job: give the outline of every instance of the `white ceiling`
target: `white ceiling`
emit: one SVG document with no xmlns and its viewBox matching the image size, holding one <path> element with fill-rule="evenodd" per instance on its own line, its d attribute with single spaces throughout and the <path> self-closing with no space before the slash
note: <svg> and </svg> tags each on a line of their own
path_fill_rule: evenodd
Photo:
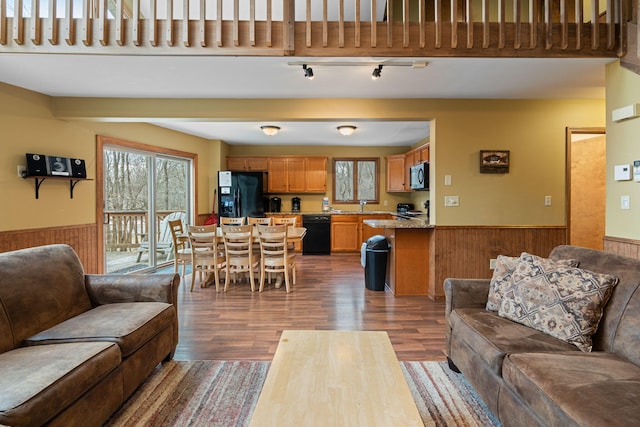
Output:
<svg viewBox="0 0 640 427">
<path fill-rule="evenodd" d="M 0 58 L 0 81 L 52 96 L 139 98 L 487 98 L 498 99 L 605 98 L 605 65 L 614 59 L 590 58 L 575 59 L 475 58 L 323 58 L 275 57 L 208 57 L 13 54 L 1 53 Z M 429 122 L 367 121 L 358 116 L 349 121 L 303 122 L 273 122 L 225 121 L 197 122 L 186 119 L 180 122 L 158 120 L 154 124 L 210 139 L 221 139 L 231 144 L 410 145 L 429 136 Z M 344 123 L 354 124 L 359 128 L 350 138 L 339 135 L 335 128 Z M 259 129 L 264 123 L 281 126 L 282 131 L 273 137 L 264 136 Z M 291 63 L 312 63 L 315 80 L 304 79 L 302 67 Z M 385 63 L 380 80 L 370 79 L 373 65 Z M 414 60 L 427 61 L 428 67 L 394 66 L 397 62 L 410 63 Z M 351 62 L 349 66 L 336 66 L 336 62 Z"/>
</svg>

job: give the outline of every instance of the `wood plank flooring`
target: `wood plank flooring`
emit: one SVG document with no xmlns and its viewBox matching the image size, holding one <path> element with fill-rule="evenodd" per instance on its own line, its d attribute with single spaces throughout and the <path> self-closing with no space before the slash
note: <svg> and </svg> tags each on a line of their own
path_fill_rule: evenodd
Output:
<svg viewBox="0 0 640 427">
<path fill-rule="evenodd" d="M 231 283 L 227 292 L 215 293 L 215 286 L 201 288 L 197 279 L 193 292 L 189 291 L 191 276 L 186 276 L 178 292 L 180 339 L 175 355 L 175 360 L 272 360 L 282 331 L 286 329 L 347 330 L 382 330 L 387 331 L 399 361 L 445 360 L 444 315 L 444 301 L 433 302 L 426 297 L 403 296 L 395 297 L 388 292 L 366 290 L 359 254 L 343 254 L 327 256 L 297 255 L 298 266 L 297 283 L 290 294 L 286 294 L 284 287 L 276 290 L 273 285 L 265 285 L 263 293 L 251 292 L 247 281 Z"/>
</svg>

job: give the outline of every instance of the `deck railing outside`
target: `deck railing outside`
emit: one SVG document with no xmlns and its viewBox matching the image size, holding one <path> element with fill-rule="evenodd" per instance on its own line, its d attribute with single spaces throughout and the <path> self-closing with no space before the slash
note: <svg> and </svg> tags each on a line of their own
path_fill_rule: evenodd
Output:
<svg viewBox="0 0 640 427">
<path fill-rule="evenodd" d="M 104 225 L 105 233 L 105 247 L 108 252 L 127 251 L 134 251 L 139 247 L 141 242 L 147 239 L 149 227 L 148 222 L 148 212 L 144 211 L 132 211 L 111 211 L 105 212 L 108 219 L 108 223 Z M 155 217 L 155 221 L 156 241 L 160 234 L 160 223 L 165 217 L 175 211 L 157 211 Z"/>
<path fill-rule="evenodd" d="M 387 0 L 172 0 L 0 0 L 0 52 L 93 53 L 107 54 L 313 56 L 472 56 L 494 57 L 511 56 L 536 57 L 561 56 L 620 56 L 624 54 L 626 32 L 625 24 L 632 14 L 632 0 Z"/>
</svg>

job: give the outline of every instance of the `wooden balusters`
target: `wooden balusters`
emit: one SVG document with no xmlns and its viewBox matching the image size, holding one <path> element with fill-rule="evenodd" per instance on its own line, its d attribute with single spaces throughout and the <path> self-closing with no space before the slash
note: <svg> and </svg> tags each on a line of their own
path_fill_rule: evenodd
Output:
<svg viewBox="0 0 640 427">
<path fill-rule="evenodd" d="M 522 27 L 521 20 L 521 0 L 513 0 L 514 20 L 515 31 L 514 34 L 514 49 L 520 49 L 521 45 L 521 31 Z M 576 0 L 579 1 L 581 0 Z"/>
<path fill-rule="evenodd" d="M 216 44 L 219 48 L 223 46 L 222 35 L 222 21 L 223 23 L 222 15 L 223 11 L 222 2 L 221 0 L 217 0 L 217 6 L 216 29 Z"/>
<path fill-rule="evenodd" d="M 498 26 L 499 24 L 498 47 L 501 49 L 505 47 L 506 30 L 505 27 L 505 0 L 498 0 L 498 17 L 499 21 Z"/>
<path fill-rule="evenodd" d="M 132 40 L 135 46 L 140 46 L 142 42 L 141 20 L 140 11 L 140 0 L 133 0 L 133 4 L 132 17 L 133 21 L 132 26 Z"/>
<path fill-rule="evenodd" d="M 47 28 L 47 36 L 48 40 L 51 45 L 57 45 L 57 0 L 49 0 L 49 16 L 48 20 L 49 24 Z"/>
<path fill-rule="evenodd" d="M 580 50 L 582 47 L 582 25 L 584 21 L 583 2 L 582 0 L 575 0 L 575 11 L 576 33 L 576 50 Z"/>
<path fill-rule="evenodd" d="M 457 32 L 458 34 L 458 0 L 451 0 L 451 17 L 450 15 L 451 23 L 451 46 L 454 50 L 458 45 Z"/>
<path fill-rule="evenodd" d="M 377 20 L 376 13 L 377 9 L 376 4 L 376 0 L 371 0 L 371 28 L 370 26 L 371 36 L 370 34 L 371 39 L 370 44 L 372 48 L 378 47 L 377 46 Z"/>
<path fill-rule="evenodd" d="M 426 44 L 426 37 L 425 33 L 426 29 L 426 7 L 425 0 L 419 0 L 419 44 L 420 48 L 424 48 Z M 441 0 L 434 0 L 434 10 L 435 18 L 434 16 L 435 26 L 435 39 L 434 44 L 437 49 L 441 46 L 441 34 L 442 30 L 441 13 Z"/>
<path fill-rule="evenodd" d="M 339 0 L 339 16 L 338 37 L 338 47 L 343 48 L 345 40 L 344 39 L 344 0 Z"/>
<path fill-rule="evenodd" d="M 311 7 L 311 0 L 307 0 L 306 3 L 306 12 L 305 35 L 305 43 L 306 47 L 311 47 L 312 39 L 311 41 L 312 35 L 312 30 Z"/>
<path fill-rule="evenodd" d="M 0 45 L 7 45 L 7 27 L 8 21 L 7 23 L 6 8 L 6 0 L 0 0 Z"/>
<path fill-rule="evenodd" d="M 529 14 L 530 36 L 530 49 L 535 49 L 537 46 L 537 2 L 535 1 L 529 0 Z"/>
<path fill-rule="evenodd" d="M 592 40 L 592 49 L 597 49 L 599 46 L 599 0 L 592 0 L 591 18 Z"/>
<path fill-rule="evenodd" d="M 183 0 L 183 9 L 182 30 L 183 45 L 186 47 L 190 46 L 190 39 L 189 22 L 190 8 L 190 4 L 189 0 Z"/>
<path fill-rule="evenodd" d="M 403 14 L 402 18 L 403 38 L 403 47 L 405 48 L 409 46 L 409 0 L 403 0 Z"/>
<path fill-rule="evenodd" d="M 255 7 L 255 0 L 250 0 L 250 9 L 249 32 L 249 45 L 251 46 L 255 46 L 256 44 L 256 34 Z"/>
<path fill-rule="evenodd" d="M 24 29 L 23 6 L 23 0 L 15 0 L 14 5 L 13 31 L 13 39 L 18 45 L 22 45 L 24 42 Z"/>
<path fill-rule="evenodd" d="M 323 0 L 323 9 L 322 30 L 322 46 L 327 48 L 328 44 L 328 9 L 327 0 Z"/>
<path fill-rule="evenodd" d="M 266 28 L 266 44 L 267 48 L 272 46 L 272 2 L 271 0 L 267 0 L 267 7 Z"/>
<path fill-rule="evenodd" d="M 469 49 L 473 47 L 473 27 L 472 4 L 472 0 L 466 0 L 466 9 L 467 31 L 467 48 Z"/>
<path fill-rule="evenodd" d="M 239 0 L 234 0 L 233 19 L 233 27 L 232 34 L 233 42 L 234 46 L 239 46 Z"/>
<path fill-rule="evenodd" d="M 354 26 L 355 30 L 354 39 L 354 47 L 360 47 L 361 43 L 361 24 L 360 26 L 361 20 L 360 15 L 361 13 L 360 0 L 355 0 L 355 13 Z"/>
<path fill-rule="evenodd" d="M 199 43 L 201 47 L 207 47 L 206 34 L 206 0 L 200 0 L 200 6 L 199 11 L 200 15 L 199 20 Z"/>
<path fill-rule="evenodd" d="M 387 32 L 387 47 L 389 48 L 393 47 L 393 0 L 387 0 L 387 10 L 386 8 L 387 16 L 387 20 L 386 24 Z"/>
</svg>

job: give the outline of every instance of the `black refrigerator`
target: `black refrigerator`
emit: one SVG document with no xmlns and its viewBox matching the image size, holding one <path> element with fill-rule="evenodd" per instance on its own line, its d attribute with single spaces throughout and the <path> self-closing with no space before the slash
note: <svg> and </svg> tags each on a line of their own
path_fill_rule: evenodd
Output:
<svg viewBox="0 0 640 427">
<path fill-rule="evenodd" d="M 265 212 L 264 201 L 265 185 L 267 184 L 266 173 L 262 172 L 243 172 L 219 171 L 218 180 L 218 196 L 219 216 L 224 217 L 263 217 Z"/>
</svg>

